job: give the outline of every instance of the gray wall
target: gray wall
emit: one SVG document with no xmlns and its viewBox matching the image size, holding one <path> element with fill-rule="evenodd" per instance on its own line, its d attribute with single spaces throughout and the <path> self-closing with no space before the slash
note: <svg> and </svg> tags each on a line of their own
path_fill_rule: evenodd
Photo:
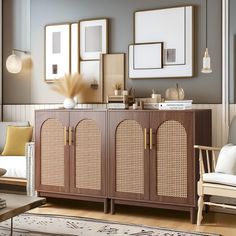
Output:
<svg viewBox="0 0 236 236">
<path fill-rule="evenodd" d="M 128 88 L 133 87 L 136 91 L 136 97 L 150 96 L 152 87 L 163 95 L 165 90 L 169 87 L 173 87 L 178 82 L 180 86 L 184 88 L 187 99 L 193 99 L 195 103 L 221 103 L 221 0 L 208 0 L 208 45 L 212 61 L 213 74 L 201 74 L 202 58 L 205 48 L 205 0 L 127 0 L 31 0 L 31 30 L 30 35 L 31 49 L 31 53 L 33 64 L 32 72 L 29 76 L 30 80 L 26 86 L 19 78 L 21 75 L 14 75 L 14 79 L 6 70 L 3 71 L 4 89 L 4 104 L 15 103 L 53 103 L 62 102 L 63 98 L 50 90 L 50 85 L 44 82 L 44 25 L 49 24 L 71 22 L 76 22 L 82 19 L 93 18 L 109 18 L 110 23 L 109 34 L 110 52 L 114 53 L 121 52 L 127 53 L 128 45 L 133 42 L 133 13 L 137 10 L 169 7 L 176 6 L 191 5 L 195 6 L 195 55 L 194 78 L 189 78 L 177 79 L 172 78 L 162 79 L 147 79 L 131 80 L 126 77 L 126 84 Z M 3 44 L 6 49 L 3 53 L 3 60 L 5 63 L 7 52 L 13 46 L 12 38 L 14 29 L 8 22 L 14 23 L 12 6 L 17 1 L 25 1 L 23 0 L 3 0 L 4 6 L 4 33 Z M 8 32 L 9 26 L 13 32 Z M 21 40 L 16 37 L 16 41 Z M 20 87 L 20 95 L 18 92 Z"/>
<path fill-rule="evenodd" d="M 3 104 L 14 103 L 30 103 L 30 99 L 31 91 L 30 87 L 31 79 L 31 70 L 27 69 L 16 75 L 8 73 L 5 65 L 7 57 L 12 53 L 12 49 L 18 49 L 28 51 L 30 51 L 30 0 L 2 0 L 3 8 L 3 72 Z M 21 53 L 17 55 L 25 56 Z"/>
</svg>

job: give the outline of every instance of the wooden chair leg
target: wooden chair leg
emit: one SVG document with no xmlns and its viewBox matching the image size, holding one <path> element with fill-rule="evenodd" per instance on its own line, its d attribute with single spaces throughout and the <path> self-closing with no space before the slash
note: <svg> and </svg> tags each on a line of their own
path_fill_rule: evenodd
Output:
<svg viewBox="0 0 236 236">
<path fill-rule="evenodd" d="M 203 218 L 202 216 L 202 212 L 204 204 L 203 200 L 203 196 L 199 196 L 198 203 L 198 207 L 197 222 L 198 227 L 200 225 Z"/>
</svg>

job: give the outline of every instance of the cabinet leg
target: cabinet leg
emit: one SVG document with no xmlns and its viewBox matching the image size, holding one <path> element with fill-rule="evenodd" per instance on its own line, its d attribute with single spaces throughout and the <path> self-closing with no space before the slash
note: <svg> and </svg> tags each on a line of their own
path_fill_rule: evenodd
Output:
<svg viewBox="0 0 236 236">
<path fill-rule="evenodd" d="M 108 198 L 104 199 L 104 212 L 106 215 L 109 211 L 109 208 L 108 210 L 109 206 L 108 201 L 110 200 L 106 199 Z"/>
<path fill-rule="evenodd" d="M 111 214 L 115 214 L 115 206 L 114 201 L 112 198 L 110 201 L 110 208 Z"/>
<path fill-rule="evenodd" d="M 190 211 L 190 220 L 193 225 L 194 223 L 195 225 L 196 221 L 197 212 L 195 208 L 191 208 Z"/>
</svg>

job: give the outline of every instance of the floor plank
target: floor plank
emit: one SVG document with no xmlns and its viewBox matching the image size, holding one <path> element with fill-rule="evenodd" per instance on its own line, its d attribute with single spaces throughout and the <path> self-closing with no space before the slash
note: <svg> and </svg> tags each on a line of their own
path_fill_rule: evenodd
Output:
<svg viewBox="0 0 236 236">
<path fill-rule="evenodd" d="M 121 206 L 116 206 L 116 215 L 106 214 L 103 213 L 103 205 L 99 203 L 94 203 L 81 201 L 61 200 L 49 199 L 47 204 L 41 207 L 32 210 L 29 212 L 44 214 L 54 214 L 70 216 L 87 217 L 97 219 L 101 219 L 121 222 L 128 223 L 141 224 L 158 227 L 165 227 L 179 230 L 188 231 L 192 231 L 213 233 L 217 233 L 226 236 L 231 236 L 236 235 L 236 215 L 210 212 L 204 216 L 203 224 L 199 227 L 195 225 L 190 223 L 189 213 L 177 211 L 169 210 L 146 208 L 141 207 Z"/>
</svg>

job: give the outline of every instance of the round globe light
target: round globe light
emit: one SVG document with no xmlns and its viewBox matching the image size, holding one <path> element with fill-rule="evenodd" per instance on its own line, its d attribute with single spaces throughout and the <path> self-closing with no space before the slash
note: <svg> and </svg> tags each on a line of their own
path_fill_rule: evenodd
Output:
<svg viewBox="0 0 236 236">
<path fill-rule="evenodd" d="M 14 54 L 11 55 L 7 58 L 6 63 L 7 70 L 11 73 L 19 73 L 21 71 L 22 67 L 22 61 L 20 57 Z"/>
</svg>

